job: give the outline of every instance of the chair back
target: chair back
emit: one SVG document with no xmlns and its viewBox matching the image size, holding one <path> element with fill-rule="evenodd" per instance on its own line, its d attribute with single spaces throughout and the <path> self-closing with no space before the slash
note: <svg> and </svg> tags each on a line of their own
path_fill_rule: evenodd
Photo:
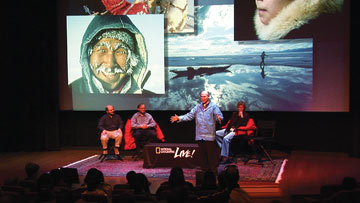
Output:
<svg viewBox="0 0 360 203">
<path fill-rule="evenodd" d="M 76 184 L 80 183 L 79 178 L 79 176 L 77 168 L 60 168 L 61 174 L 65 183 L 70 185 L 72 184 Z"/>
<path fill-rule="evenodd" d="M 257 125 L 256 133 L 256 137 L 267 138 L 273 138 L 275 137 L 276 129 L 276 121 L 272 120 L 258 120 Z"/>
</svg>

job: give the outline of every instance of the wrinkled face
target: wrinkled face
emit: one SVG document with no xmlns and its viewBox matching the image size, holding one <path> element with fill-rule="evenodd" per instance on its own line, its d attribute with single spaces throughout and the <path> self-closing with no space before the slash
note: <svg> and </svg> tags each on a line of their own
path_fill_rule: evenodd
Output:
<svg viewBox="0 0 360 203">
<path fill-rule="evenodd" d="M 258 12 L 260 19 L 261 22 L 266 25 L 269 24 L 270 20 L 276 16 L 279 12 L 280 11 L 290 3 L 294 0 L 255 0 L 255 2 L 257 6 Z"/>
<path fill-rule="evenodd" d="M 146 109 L 145 105 L 140 105 L 138 109 L 138 111 L 142 114 L 144 114 L 146 110 Z"/>
<path fill-rule="evenodd" d="M 207 103 L 209 99 L 209 94 L 205 91 L 203 91 L 200 96 L 200 98 L 203 104 Z"/>
<path fill-rule="evenodd" d="M 120 83 L 121 79 L 125 76 L 126 70 L 126 61 L 128 54 L 127 49 L 123 48 L 124 44 L 120 40 L 108 38 L 103 38 L 94 45 L 92 52 L 90 56 L 90 62 L 91 68 L 94 74 L 104 85 L 110 89 L 114 88 Z"/>
</svg>

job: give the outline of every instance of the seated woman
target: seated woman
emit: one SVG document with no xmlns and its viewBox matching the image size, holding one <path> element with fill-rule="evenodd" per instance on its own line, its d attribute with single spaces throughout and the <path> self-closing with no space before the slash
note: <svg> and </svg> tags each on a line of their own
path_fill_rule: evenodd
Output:
<svg viewBox="0 0 360 203">
<path fill-rule="evenodd" d="M 229 150 L 231 141 L 235 135 L 251 135 L 253 134 L 253 130 L 256 129 L 253 119 L 251 119 L 248 113 L 244 112 L 246 107 L 245 102 L 241 101 L 239 101 L 237 105 L 238 111 L 233 113 L 231 118 L 228 122 L 226 126 L 223 126 L 224 129 L 216 131 L 216 135 L 215 137 L 218 144 L 221 149 L 221 164 L 229 163 L 232 161 L 229 157 Z"/>
</svg>

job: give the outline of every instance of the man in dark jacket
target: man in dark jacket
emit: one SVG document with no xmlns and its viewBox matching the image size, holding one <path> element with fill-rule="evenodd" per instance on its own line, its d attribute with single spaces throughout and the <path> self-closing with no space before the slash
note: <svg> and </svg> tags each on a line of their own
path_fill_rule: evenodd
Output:
<svg viewBox="0 0 360 203">
<path fill-rule="evenodd" d="M 106 108 L 106 114 L 101 117 L 98 124 L 98 128 L 101 132 L 101 136 L 100 139 L 102 144 L 103 150 L 103 154 L 107 154 L 107 144 L 109 139 L 115 139 L 115 147 L 114 151 L 118 158 L 118 159 L 122 160 L 122 159 L 119 154 L 119 149 L 123 135 L 121 130 L 123 127 L 123 122 L 120 116 L 114 113 L 114 107 L 111 105 L 107 105 Z"/>
</svg>

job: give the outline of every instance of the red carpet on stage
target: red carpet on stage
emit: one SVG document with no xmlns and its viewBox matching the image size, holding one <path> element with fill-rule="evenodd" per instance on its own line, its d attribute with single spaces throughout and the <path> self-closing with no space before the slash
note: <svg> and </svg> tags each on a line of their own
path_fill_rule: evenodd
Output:
<svg viewBox="0 0 360 203">
<path fill-rule="evenodd" d="M 85 176 L 87 172 L 90 168 L 96 168 L 102 171 L 105 176 L 126 176 L 127 172 L 132 170 L 138 173 L 143 173 L 149 178 L 163 178 L 167 179 L 169 176 L 171 168 L 153 168 L 149 169 L 143 168 L 143 160 L 134 161 L 129 157 L 124 157 L 124 161 L 115 160 L 111 160 L 100 162 L 99 155 L 95 155 L 85 159 L 72 163 L 63 167 L 68 168 L 77 168 L 78 172 L 80 176 Z M 281 178 L 282 173 L 287 160 L 273 160 L 274 164 L 269 161 L 264 161 L 264 168 L 254 162 L 250 161 L 249 163 L 245 165 L 241 162 L 235 163 L 238 167 L 240 175 L 240 182 L 265 182 L 278 183 Z M 198 168 L 192 169 L 184 168 L 183 170 L 186 179 L 190 180 L 194 180 L 196 177 L 196 173 L 199 169 Z M 225 166 L 219 165 L 220 168 Z"/>
</svg>

